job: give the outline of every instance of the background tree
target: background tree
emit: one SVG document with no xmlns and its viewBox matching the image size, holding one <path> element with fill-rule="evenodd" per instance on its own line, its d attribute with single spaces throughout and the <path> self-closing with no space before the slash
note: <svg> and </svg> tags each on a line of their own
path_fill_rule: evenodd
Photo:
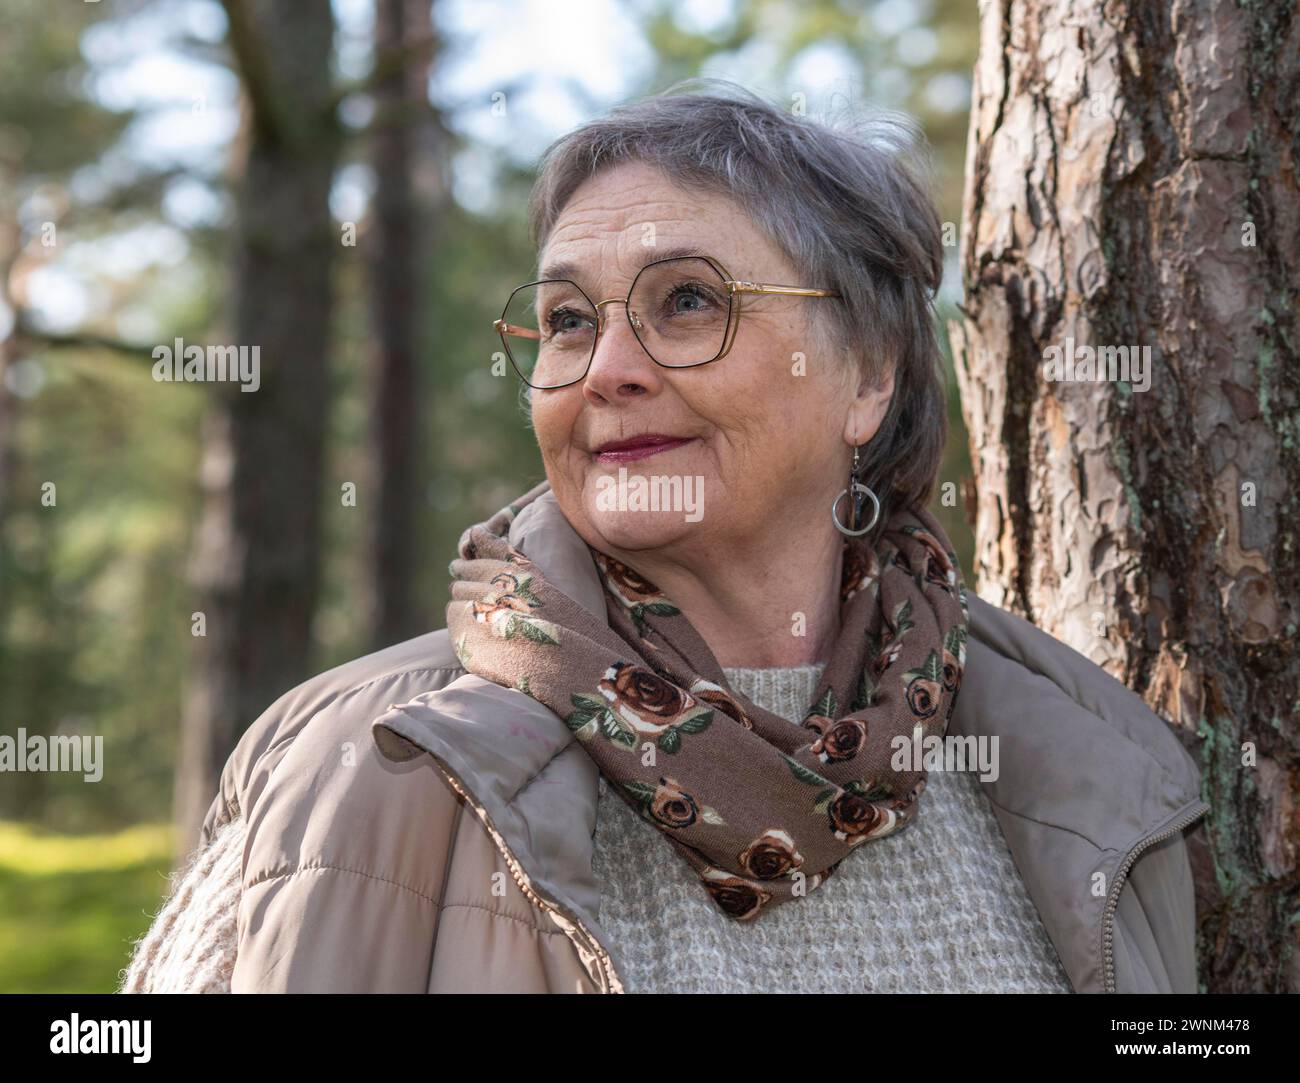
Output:
<svg viewBox="0 0 1300 1083">
<path fill-rule="evenodd" d="M 444 623 L 450 559 L 460 532 L 544 476 L 513 373 L 491 370 L 500 343 L 488 329 L 508 293 L 535 268 L 523 213 L 538 154 L 552 138 L 617 103 L 702 72 L 733 78 L 812 118 L 868 102 L 915 113 L 936 145 L 942 217 L 956 220 L 976 15 L 968 0 L 876 0 L 850 9 L 834 0 L 751 0 L 705 8 L 663 1 L 608 5 L 604 19 L 561 20 L 543 3 L 402 5 L 402 45 L 392 48 L 391 0 L 290 6 L 237 0 L 129 0 L 61 6 L 56 20 L 43 0 L 8 0 L 0 55 L 0 381 L 0 576 L 0 729 L 103 735 L 106 773 L 95 786 L 58 774 L 11 775 L 0 787 L 0 990 L 107 990 L 164 889 L 174 849 L 186 850 L 231 746 L 264 708 L 300 679 L 391 640 Z M 280 369 L 294 392 L 154 382 L 151 352 L 174 341 L 260 345 L 265 379 Z M 945 480 L 964 473 L 965 449 L 957 415 Z M 960 551 L 970 548 L 959 508 L 938 507 Z M 383 165 L 396 142 L 408 147 L 404 176 Z M 380 334 L 404 345 L 387 371 Z M 44 482 L 58 482 L 57 508 L 39 504 Z M 357 481 L 357 506 L 342 506 L 339 485 Z M 333 49 L 323 39 L 322 11 L 334 13 Z M 205 613 L 207 638 L 190 636 L 194 611 Z M 406 292 L 385 291 L 381 277 L 410 267 L 396 278 Z M 57 225 L 57 244 L 42 244 L 44 223 Z M 406 315 L 384 316 L 393 297 Z"/>
<path fill-rule="evenodd" d="M 105 733 L 105 754 L 126 766 L 125 788 L 88 802 L 85 783 L 50 773 L 7 773 L 0 787 L 0 817 L 35 816 L 67 828 L 86 829 L 107 817 L 128 815 L 131 794 L 163 795 L 171 781 L 167 750 L 156 761 L 143 752 L 158 733 L 147 720 L 166 702 L 148 687 L 148 658 L 161 656 L 146 636 L 114 629 L 99 601 L 113 593 L 99 539 L 117 549 L 117 583 L 178 568 L 180 563 L 122 517 L 122 480 L 140 470 L 148 456 L 122 451 L 109 477 L 104 449 L 113 443 L 124 412 L 137 408 L 146 351 L 122 348 L 109 329 L 55 329 L 32 310 L 32 297 L 41 276 L 80 240 L 92 242 L 114 227 L 131 228 L 167 182 L 168 170 L 120 169 L 76 190 L 73 177 L 93 178 L 93 162 L 111 154 L 136 116 L 132 109 L 110 110 L 81 92 L 93 70 L 82 49 L 82 38 L 107 24 L 107 13 L 94 5 L 79 5 L 53 20 L 40 0 L 13 0 L 5 9 L 0 45 L 0 726 L 12 736 L 20 726 L 29 734 Z M 102 664 L 115 671 L 121 696 L 134 698 L 134 720 L 104 728 L 102 718 L 114 715 L 120 697 L 98 684 Z M 107 296 L 126 306 L 132 291 L 113 282 Z M 91 640 L 108 644 L 92 662 L 85 653 Z M 173 593 L 164 585 L 155 596 L 164 609 Z M 167 419 L 178 402 L 164 404 L 154 416 Z M 151 451 L 177 451 L 162 439 Z"/>
<path fill-rule="evenodd" d="M 195 637 L 196 655 L 187 693 L 175 808 L 178 853 L 191 849 L 225 761 L 241 731 L 297 679 L 307 675 L 321 566 L 321 507 L 330 383 L 328 366 L 332 305 L 330 271 L 339 242 L 328 205 L 338 147 L 332 70 L 333 18 L 329 5 L 288 6 L 269 0 L 225 0 L 230 42 L 244 89 L 244 144 L 233 243 L 233 344 L 261 348 L 261 385 L 250 394 L 235 385 L 211 384 L 202 469 L 204 504 L 192 569 L 197 611 L 205 615 L 206 635 Z"/>
<path fill-rule="evenodd" d="M 429 619 L 413 586 L 420 545 L 420 502 L 434 467 L 428 456 L 437 452 L 420 439 L 420 404 L 426 387 L 418 357 L 423 341 L 426 254 L 437 251 L 437 222 L 445 210 L 445 128 L 428 100 L 429 73 L 438 51 L 431 0 L 376 0 L 374 86 L 375 115 L 369 127 L 375 187 L 366 239 L 373 347 L 369 368 L 373 511 L 370 517 L 370 645 L 376 648 L 409 638 L 427 629 Z"/>
<path fill-rule="evenodd" d="M 1300 990 L 1300 779 L 1300 610 L 1300 371 L 1296 357 L 1300 219 L 1300 14 L 1282 0 L 1241 6 L 1230 0 L 1095 5 L 1024 0 L 995 0 L 981 6 L 981 47 L 975 75 L 962 230 L 965 323 L 951 326 L 974 465 L 976 569 L 982 597 L 1018 612 L 1087 655 L 1136 691 L 1171 724 L 1203 765 L 1204 797 L 1216 811 L 1192 836 L 1200 897 L 1202 982 L 1211 991 Z M 1045 378 L 1045 350 L 1090 347 L 1150 347 L 1150 390 L 1130 378 L 1113 382 L 1052 382 Z"/>
</svg>

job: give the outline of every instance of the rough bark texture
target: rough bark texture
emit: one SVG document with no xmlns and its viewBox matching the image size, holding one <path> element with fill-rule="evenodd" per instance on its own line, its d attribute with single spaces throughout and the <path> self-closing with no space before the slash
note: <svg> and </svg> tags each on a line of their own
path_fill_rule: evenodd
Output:
<svg viewBox="0 0 1300 1083">
<path fill-rule="evenodd" d="M 269 0 L 226 0 L 230 41 L 245 91 L 246 150 L 234 234 L 234 345 L 261 346 L 261 387 L 250 394 L 233 385 L 212 385 L 213 403 L 207 422 L 202 470 L 205 505 L 192 566 L 199 608 L 206 616 L 206 637 L 195 638 L 196 656 L 187 695 L 176 796 L 179 854 L 192 849 L 224 763 L 243 729 L 286 689 L 308 676 L 310 631 L 318 591 L 324 442 L 328 410 L 327 346 L 331 311 L 330 268 L 338 244 L 327 204 L 338 143 L 331 102 L 332 13 L 328 4 L 286 5 Z"/>
<path fill-rule="evenodd" d="M 1300 13 L 1283 1 L 1189 0 L 1094 3 L 1042 0 L 981 2 L 981 47 L 975 78 L 962 235 L 965 321 L 951 327 L 972 450 L 978 583 L 981 595 L 1032 620 L 1128 684 L 1173 725 L 1203 765 L 1205 797 L 1215 811 L 1192 841 L 1200 907 L 1202 985 L 1209 991 L 1300 991 L 1300 776 L 1300 650 L 1300 427 L 1296 308 L 1300 277 Z M 1119 382 L 1049 382 L 1043 352 L 1069 337 L 1078 345 L 1151 347 L 1150 389 Z"/>
</svg>

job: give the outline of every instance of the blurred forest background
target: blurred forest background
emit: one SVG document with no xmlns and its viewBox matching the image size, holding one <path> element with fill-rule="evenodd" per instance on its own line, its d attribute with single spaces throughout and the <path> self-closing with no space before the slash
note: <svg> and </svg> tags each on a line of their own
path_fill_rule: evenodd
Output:
<svg viewBox="0 0 1300 1083">
<path fill-rule="evenodd" d="M 98 783 L 59 773 L 5 774 L 0 782 L 0 991 L 108 991 L 162 898 L 174 857 L 189 849 L 211 793 L 202 786 L 239 734 L 279 693 L 325 667 L 444 624 L 448 567 L 459 532 L 544 476 L 512 373 L 493 377 L 491 319 L 535 266 L 523 214 L 537 156 L 553 138 L 615 104 L 699 74 L 730 78 L 817 119 L 865 106 L 902 109 L 919 118 L 934 148 L 940 217 L 958 223 L 978 14 L 970 0 L 723 0 L 554 3 L 480 0 L 339 0 L 302 5 L 206 0 L 0 0 L 0 733 L 103 735 L 106 772 Z M 151 351 L 174 342 L 262 344 L 262 389 L 242 396 L 235 386 L 155 382 Z M 959 485 L 970 471 L 955 384 L 950 380 L 950 446 L 942 477 Z M 973 543 L 960 506 L 935 506 L 969 568 Z M 954 226 L 939 326 L 960 299 Z"/>
</svg>

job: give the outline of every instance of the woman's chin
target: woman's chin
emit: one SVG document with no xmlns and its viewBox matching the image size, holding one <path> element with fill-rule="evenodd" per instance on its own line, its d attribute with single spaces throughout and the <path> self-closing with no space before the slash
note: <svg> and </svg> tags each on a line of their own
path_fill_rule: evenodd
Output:
<svg viewBox="0 0 1300 1083">
<path fill-rule="evenodd" d="M 699 531 L 702 525 L 698 522 L 688 522 L 684 513 L 679 510 L 658 510 L 602 509 L 589 500 L 586 504 L 585 513 L 592 528 L 605 543 L 624 551 L 633 551 L 659 548 L 673 544 Z"/>
<path fill-rule="evenodd" d="M 648 476 L 649 472 L 641 468 L 619 471 L 604 470 L 588 474 L 584 480 L 582 495 L 582 512 L 592 530 L 610 545 L 626 551 L 650 549 L 672 544 L 698 534 L 705 527 L 705 479 L 703 475 Z"/>
</svg>

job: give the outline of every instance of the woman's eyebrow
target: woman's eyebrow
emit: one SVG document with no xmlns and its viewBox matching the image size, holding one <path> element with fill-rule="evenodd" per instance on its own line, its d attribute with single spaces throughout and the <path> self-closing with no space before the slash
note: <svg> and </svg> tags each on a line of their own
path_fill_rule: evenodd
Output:
<svg viewBox="0 0 1300 1083">
<path fill-rule="evenodd" d="M 563 260 L 550 264 L 538 273 L 539 279 L 567 279 L 576 281 L 584 272 L 574 261 Z M 697 246 L 677 246 L 664 249 L 652 249 L 644 263 L 650 263 L 659 260 L 701 256 L 708 255 L 703 249 Z"/>
</svg>

